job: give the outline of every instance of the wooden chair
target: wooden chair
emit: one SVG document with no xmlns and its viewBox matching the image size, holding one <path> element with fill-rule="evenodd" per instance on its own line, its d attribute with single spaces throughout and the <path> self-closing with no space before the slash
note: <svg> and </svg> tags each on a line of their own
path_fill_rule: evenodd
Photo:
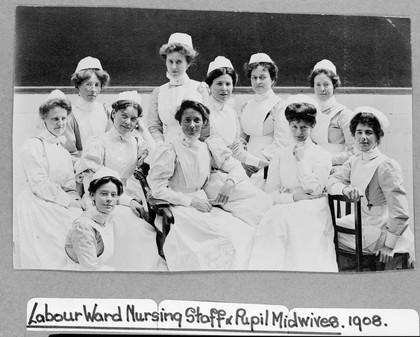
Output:
<svg viewBox="0 0 420 337">
<path fill-rule="evenodd" d="M 343 195 L 328 195 L 328 199 L 335 233 L 334 236 L 334 240 L 339 271 L 354 270 L 361 272 L 367 269 L 371 271 L 384 270 L 385 268 L 385 263 L 381 263 L 375 254 L 364 253 L 362 247 L 362 228 L 361 205 L 360 198 L 356 201 L 352 201 Z M 355 250 L 347 249 L 340 246 L 338 240 L 338 233 L 344 233 L 354 235 L 355 239 Z M 351 229 L 339 226 L 336 222 L 336 218 L 341 218 L 343 210 L 345 215 L 354 214 L 355 228 Z M 394 253 L 394 259 L 401 259 L 401 269 L 408 269 L 408 253 Z M 354 262 L 355 267 L 346 268 L 341 262 L 341 255 L 349 260 Z"/>
<path fill-rule="evenodd" d="M 144 163 L 137 167 L 134 173 L 134 177 L 138 180 L 140 184 L 146 199 L 149 213 L 147 221 L 155 228 L 156 232 L 156 241 L 158 248 L 159 255 L 165 258 L 163 250 L 163 246 L 166 238 L 170 230 L 171 226 L 174 222 L 174 218 L 171 210 L 170 209 L 170 203 L 164 200 L 154 198 L 151 194 L 151 190 L 149 186 L 146 178 L 149 170 L 149 164 Z M 156 217 L 157 215 L 162 216 L 162 228 L 158 228 L 155 224 Z"/>
</svg>

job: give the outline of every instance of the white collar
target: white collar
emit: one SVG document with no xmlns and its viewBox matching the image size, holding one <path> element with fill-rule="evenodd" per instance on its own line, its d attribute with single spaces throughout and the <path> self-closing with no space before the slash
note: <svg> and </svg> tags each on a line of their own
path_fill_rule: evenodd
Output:
<svg viewBox="0 0 420 337">
<path fill-rule="evenodd" d="M 381 153 L 377 145 L 375 145 L 371 150 L 367 151 L 358 151 L 362 159 L 363 160 L 367 160 L 367 161 L 375 158 L 379 156 Z"/>
<path fill-rule="evenodd" d="M 89 218 L 103 227 L 107 224 L 106 223 L 110 221 L 112 217 L 112 214 L 108 214 L 100 212 L 99 212 L 95 206 L 91 207 L 90 207 L 85 211 L 84 215 Z"/>
<path fill-rule="evenodd" d="M 304 141 L 303 147 L 306 148 L 312 145 L 313 144 L 314 144 L 312 140 L 309 135 L 309 137 Z M 296 144 L 297 146 L 297 141 L 292 137 L 291 138 L 291 144 L 293 148 Z"/>
<path fill-rule="evenodd" d="M 224 102 L 221 102 L 217 100 L 212 96 L 210 96 L 209 99 L 209 103 L 213 105 L 216 109 L 220 111 L 224 109 L 223 108 L 225 104 Z"/>
<path fill-rule="evenodd" d="M 89 102 L 85 100 L 80 96 L 78 96 L 73 104 L 74 105 L 81 110 L 86 111 L 88 112 L 93 111 L 98 108 L 98 105 L 102 105 L 96 101 L 90 102 Z"/>
<path fill-rule="evenodd" d="M 262 94 L 255 94 L 255 101 L 260 102 L 267 99 L 272 97 L 276 95 L 271 87 L 268 91 Z"/>
<path fill-rule="evenodd" d="M 40 136 L 41 138 L 50 143 L 55 144 L 63 144 L 66 142 L 66 138 L 64 135 L 58 136 L 53 135 L 46 127 L 44 122 L 44 129 L 41 131 Z"/>
<path fill-rule="evenodd" d="M 132 137 L 132 131 L 128 133 L 124 134 L 120 133 L 115 127 L 114 125 L 109 131 L 108 131 L 111 136 L 118 139 L 122 141 L 129 142 L 131 141 Z"/>
<path fill-rule="evenodd" d="M 335 106 L 337 103 L 335 96 L 331 96 L 327 101 L 323 102 L 321 102 L 317 97 L 317 100 L 319 104 L 320 110 L 321 108 L 322 113 L 327 114 L 329 113 L 331 108 Z"/>
<path fill-rule="evenodd" d="M 186 72 L 182 75 L 179 77 L 175 78 L 172 76 L 171 76 L 167 71 L 166 76 L 170 81 L 169 80 L 170 85 L 177 86 L 179 86 L 187 83 L 190 79 Z"/>
<path fill-rule="evenodd" d="M 193 147 L 197 145 L 198 144 L 200 135 L 193 137 L 188 137 L 183 134 L 181 136 L 182 140 L 182 144 L 187 147 Z"/>
</svg>

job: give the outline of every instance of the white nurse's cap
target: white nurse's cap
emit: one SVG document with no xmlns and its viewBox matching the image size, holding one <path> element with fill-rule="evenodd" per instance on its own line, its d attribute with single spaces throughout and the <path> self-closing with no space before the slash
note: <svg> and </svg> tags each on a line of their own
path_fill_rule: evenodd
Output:
<svg viewBox="0 0 420 337">
<path fill-rule="evenodd" d="M 138 93 L 138 92 L 134 90 L 135 91 L 125 91 L 118 94 L 117 101 L 124 100 L 134 101 L 136 103 L 140 105 L 141 105 L 142 98 L 141 97 Z"/>
<path fill-rule="evenodd" d="M 337 74 L 335 65 L 329 60 L 325 59 L 324 59 L 315 64 L 313 71 L 317 70 L 318 69 L 323 69 L 332 71 L 335 74 Z"/>
<path fill-rule="evenodd" d="M 87 69 L 96 69 L 103 70 L 102 67 L 101 63 L 99 60 L 99 59 L 91 57 L 92 56 L 88 56 L 80 60 L 75 71 L 76 72 Z"/>
<path fill-rule="evenodd" d="M 388 119 L 385 115 L 385 114 L 375 108 L 368 106 L 360 106 L 362 107 L 358 107 L 354 110 L 354 114 L 361 113 L 359 112 L 366 113 L 370 113 L 374 115 L 378 120 L 383 130 L 387 129 L 390 125 L 390 123 Z"/>
<path fill-rule="evenodd" d="M 181 33 L 177 32 L 178 33 L 174 33 L 169 37 L 168 44 L 175 43 L 180 43 L 188 46 L 192 48 L 193 48 L 192 40 L 191 36 L 185 33 Z"/>
<path fill-rule="evenodd" d="M 219 68 L 223 68 L 225 67 L 234 69 L 232 64 L 230 60 L 223 56 L 217 56 L 214 61 L 210 62 L 207 73 L 208 74 L 214 70 Z"/>
<path fill-rule="evenodd" d="M 62 99 L 66 100 L 67 99 L 64 93 L 61 91 L 57 89 L 55 89 L 50 93 L 45 101 L 45 102 L 52 99 Z"/>
<path fill-rule="evenodd" d="M 250 56 L 249 64 L 254 63 L 266 62 L 269 63 L 274 63 L 270 56 L 264 53 L 257 53 Z"/>
<path fill-rule="evenodd" d="M 92 180 L 92 181 L 101 178 L 110 176 L 116 178 L 120 181 L 121 181 L 121 179 L 119 173 L 116 171 L 107 167 L 103 167 L 100 169 L 93 175 Z"/>
</svg>

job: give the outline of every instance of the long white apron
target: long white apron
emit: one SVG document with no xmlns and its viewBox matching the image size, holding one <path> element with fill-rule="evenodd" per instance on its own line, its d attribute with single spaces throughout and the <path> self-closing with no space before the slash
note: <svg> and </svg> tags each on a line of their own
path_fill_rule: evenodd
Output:
<svg viewBox="0 0 420 337">
<path fill-rule="evenodd" d="M 62 269 L 66 264 L 66 255 L 64 251 L 64 244 L 67 233 L 73 222 L 82 212 L 81 208 L 69 207 L 65 207 L 59 204 L 45 200 L 39 197 L 32 192 L 29 186 L 18 197 L 16 203 L 16 221 L 19 239 L 20 257 L 20 267 L 24 269 Z M 73 173 L 71 159 L 68 151 L 61 147 L 38 138 L 43 144 L 48 165 L 46 169 L 49 181 L 64 185 Z"/>
<path fill-rule="evenodd" d="M 169 270 L 173 271 L 190 270 L 228 270 L 247 269 L 253 239 L 254 229 L 231 214 L 217 207 L 213 207 L 211 211 L 207 213 L 201 212 L 192 207 L 171 206 L 175 221 L 165 241 L 164 251 Z M 182 167 L 176 172 L 182 172 L 189 186 L 171 186 L 175 190 L 204 199 L 208 199 L 201 187 L 208 178 L 210 171 L 210 155 L 207 149 L 199 153 L 197 158 L 192 158 L 188 150 L 179 143 L 175 142 L 174 147 L 178 158 L 177 163 Z"/>
</svg>

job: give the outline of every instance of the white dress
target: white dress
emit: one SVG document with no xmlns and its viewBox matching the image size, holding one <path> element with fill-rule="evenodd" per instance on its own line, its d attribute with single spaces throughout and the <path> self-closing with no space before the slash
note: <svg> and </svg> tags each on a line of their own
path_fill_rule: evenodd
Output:
<svg viewBox="0 0 420 337">
<path fill-rule="evenodd" d="M 181 133 L 181 128 L 178 121 L 174 117 L 177 109 L 181 104 L 183 100 L 193 100 L 203 103 L 203 97 L 207 97 L 208 93 L 207 92 L 200 82 L 190 79 L 186 73 L 182 78 L 176 80 L 172 79 L 167 83 L 154 89 L 151 95 L 148 113 L 148 128 L 152 136 L 156 142 L 161 142 L 165 141 L 169 142 L 176 138 Z"/>
<path fill-rule="evenodd" d="M 290 136 L 289 125 L 284 115 L 284 100 L 277 96 L 271 88 L 267 93 L 261 95 L 256 94 L 254 98 L 243 103 L 239 115 L 239 119 L 242 130 L 241 136 L 246 144 L 248 152 L 266 160 L 270 160 L 278 149 L 288 145 L 290 141 Z M 262 169 L 251 176 L 251 180 L 260 188 L 264 187 L 263 171 Z"/>
<path fill-rule="evenodd" d="M 64 243 L 67 232 L 73 222 L 82 212 L 81 208 L 68 207 L 72 199 L 71 194 L 76 195 L 74 174 L 71 157 L 67 150 L 62 147 L 60 143 L 61 137 L 57 138 L 44 129 L 38 137 L 28 139 L 22 146 L 22 161 L 28 184 L 26 188 L 18 197 L 16 201 L 16 215 L 15 228 L 18 240 L 17 245 L 20 257 L 20 267 L 24 269 L 62 269 L 66 264 L 66 255 L 64 251 Z"/>
<path fill-rule="evenodd" d="M 147 141 L 134 137 L 131 133 L 127 135 L 122 135 L 114 127 L 101 136 L 89 138 L 81 157 L 77 173 L 83 172 L 83 181 L 86 191 L 94 173 L 104 166 L 113 169 L 120 174 L 124 187 L 124 192 L 119 199 L 119 203 L 113 213 L 115 225 L 115 234 L 114 253 L 107 264 L 117 270 L 139 271 L 144 270 L 167 270 L 164 260 L 158 255 L 155 230 L 149 223 L 135 216 L 129 206 L 132 198 L 141 199 L 146 207 L 146 202 L 139 183 L 133 176 L 137 161 L 144 149 L 152 147 L 153 140 L 147 130 L 143 134 Z M 88 193 L 85 193 L 84 199 L 89 205 Z"/>
<path fill-rule="evenodd" d="M 211 166 L 217 166 L 206 144 L 198 140 L 189 144 L 185 142 L 183 138 L 177 137 L 171 144 L 163 145 L 158 149 L 147 178 L 155 198 L 163 199 L 173 204 L 171 208 L 175 221 L 166 239 L 164 246 L 164 251 L 169 270 L 224 270 L 247 269 L 253 240 L 254 228 L 231 214 L 218 207 L 213 207 L 211 211 L 207 213 L 201 212 L 190 206 L 193 197 L 208 199 L 203 189 L 209 178 Z M 233 176 L 238 168 L 242 170 L 241 164 L 228 154 L 222 168 Z"/>
<path fill-rule="evenodd" d="M 314 195 L 319 195 L 323 192 L 332 165 L 330 154 L 324 149 L 314 144 L 311 140 L 307 139 L 304 145 L 304 159 L 298 162 L 293 155 L 293 145 L 279 150 L 270 163 L 266 187 L 266 191 L 272 195 L 275 204 L 264 217 L 256 233 L 250 265 L 250 269 L 295 271 L 330 272 L 338 272 L 334 244 L 334 234 L 328 202 L 326 195 L 318 199 L 294 201 L 293 197 L 294 193 L 308 189 L 312 190 Z"/>
</svg>

